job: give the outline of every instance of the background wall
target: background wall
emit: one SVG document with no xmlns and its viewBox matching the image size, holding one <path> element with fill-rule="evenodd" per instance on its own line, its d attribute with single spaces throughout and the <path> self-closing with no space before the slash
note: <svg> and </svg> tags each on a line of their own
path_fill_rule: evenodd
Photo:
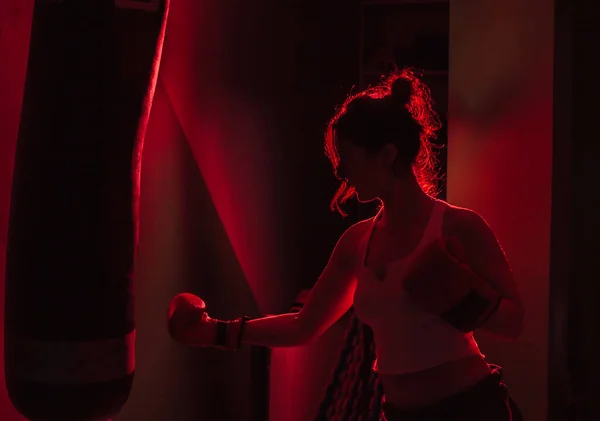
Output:
<svg viewBox="0 0 600 421">
<path fill-rule="evenodd" d="M 450 78 L 448 173 L 448 200 L 457 204 L 473 208 L 481 213 L 495 231 L 511 263 L 514 274 L 523 296 L 526 311 L 525 332 L 516 343 L 497 343 L 479 335 L 483 350 L 491 361 L 506 367 L 505 377 L 527 420 L 546 420 L 547 402 L 547 361 L 552 155 L 553 42 L 553 0 L 507 1 L 483 0 L 479 1 L 455 0 L 450 5 Z"/>
</svg>

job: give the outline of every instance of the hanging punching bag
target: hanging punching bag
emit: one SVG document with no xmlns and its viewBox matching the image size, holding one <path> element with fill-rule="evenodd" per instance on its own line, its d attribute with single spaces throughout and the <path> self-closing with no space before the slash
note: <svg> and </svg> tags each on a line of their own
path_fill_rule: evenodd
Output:
<svg viewBox="0 0 600 421">
<path fill-rule="evenodd" d="M 137 245 L 139 184 L 142 146 L 158 70 L 168 11 L 168 0 L 35 0 L 28 63 L 21 117 L 16 150 L 8 232 L 5 317 L 5 363 L 6 383 L 10 398 L 17 410 L 31 421 L 79 421 L 106 420 L 117 414 L 128 398 L 133 379 L 135 330 L 132 285 L 134 255 Z"/>
</svg>

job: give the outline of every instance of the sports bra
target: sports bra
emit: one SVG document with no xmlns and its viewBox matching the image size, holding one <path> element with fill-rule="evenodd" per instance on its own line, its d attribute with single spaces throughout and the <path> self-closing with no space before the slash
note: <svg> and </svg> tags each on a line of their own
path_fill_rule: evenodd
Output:
<svg viewBox="0 0 600 421">
<path fill-rule="evenodd" d="M 384 280 L 379 280 L 371 268 L 365 266 L 365 261 L 373 230 L 377 221 L 382 213 L 384 208 L 373 218 L 370 226 L 360 243 L 356 270 L 357 284 L 354 296 L 354 311 L 359 320 L 372 329 L 376 348 L 377 360 L 374 368 L 381 374 L 388 375 L 412 373 L 471 356 L 483 356 L 480 351 L 472 333 L 463 333 L 435 315 L 429 313 L 410 297 L 402 288 L 402 280 L 411 262 L 424 248 L 441 237 L 444 213 L 448 205 L 444 202 L 436 200 L 420 243 L 411 253 L 402 259 L 388 263 Z"/>
</svg>

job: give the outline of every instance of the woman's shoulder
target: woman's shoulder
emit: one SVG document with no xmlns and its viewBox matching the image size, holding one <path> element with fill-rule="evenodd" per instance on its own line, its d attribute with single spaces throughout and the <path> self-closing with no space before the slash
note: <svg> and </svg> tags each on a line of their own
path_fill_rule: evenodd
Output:
<svg viewBox="0 0 600 421">
<path fill-rule="evenodd" d="M 338 242 L 338 246 L 340 246 L 346 250 L 353 251 L 356 247 L 362 240 L 371 226 L 373 222 L 375 217 L 370 217 L 372 218 L 365 219 L 353 224 L 343 233 Z"/>
<path fill-rule="evenodd" d="M 351 239 L 355 239 L 360 238 L 365 234 L 373 222 L 375 217 L 373 217 L 366 219 L 362 220 L 350 226 L 344 233 L 341 237 L 346 237 Z"/>
<path fill-rule="evenodd" d="M 444 201 L 440 201 L 446 206 L 443 223 L 443 229 L 444 235 L 449 236 L 457 235 L 466 231 L 469 232 L 484 230 L 489 230 L 489 226 L 480 213 L 471 208 L 455 205 Z"/>
</svg>

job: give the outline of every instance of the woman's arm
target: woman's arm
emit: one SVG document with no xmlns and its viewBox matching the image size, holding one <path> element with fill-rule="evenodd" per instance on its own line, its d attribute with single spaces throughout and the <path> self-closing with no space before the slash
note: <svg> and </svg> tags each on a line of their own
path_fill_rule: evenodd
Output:
<svg viewBox="0 0 600 421">
<path fill-rule="evenodd" d="M 265 317 L 251 320 L 246 323 L 243 339 L 243 343 L 269 347 L 291 347 L 307 344 L 319 337 L 347 312 L 352 305 L 356 282 L 353 270 L 356 264 L 356 253 L 357 247 L 367 224 L 368 220 L 354 225 L 345 232 L 337 243 L 328 263 L 308 297 L 304 306 L 300 312 Z"/>
<path fill-rule="evenodd" d="M 482 279 L 488 282 L 496 291 L 500 292 L 503 297 L 497 309 L 480 329 L 484 330 L 496 336 L 506 340 L 515 340 L 520 336 L 523 330 L 523 324 L 524 314 L 522 301 L 515 281 L 507 259 L 492 230 L 483 218 L 475 212 L 465 209 L 453 208 L 456 215 L 451 235 L 457 237 L 464 250 L 471 270 Z"/>
</svg>

